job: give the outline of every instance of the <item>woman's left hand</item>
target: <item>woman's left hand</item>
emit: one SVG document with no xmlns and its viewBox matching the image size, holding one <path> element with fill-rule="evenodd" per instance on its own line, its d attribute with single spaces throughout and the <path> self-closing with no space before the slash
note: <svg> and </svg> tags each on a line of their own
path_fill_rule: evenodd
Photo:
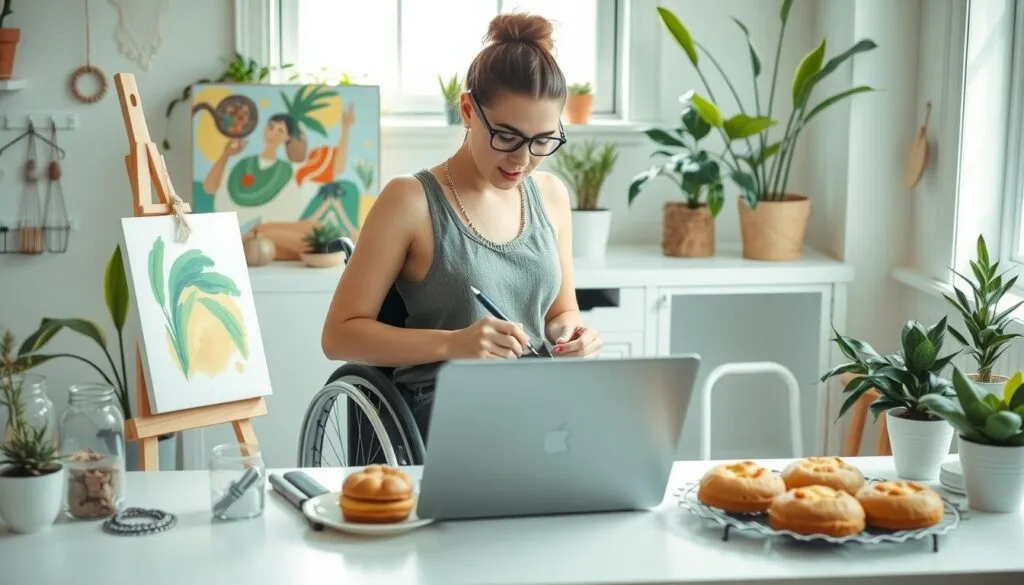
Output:
<svg viewBox="0 0 1024 585">
<path fill-rule="evenodd" d="M 595 357 L 601 349 L 601 342 L 600 338 L 595 330 L 582 326 L 572 327 L 566 326 L 554 341 L 553 353 L 557 357 Z"/>
</svg>

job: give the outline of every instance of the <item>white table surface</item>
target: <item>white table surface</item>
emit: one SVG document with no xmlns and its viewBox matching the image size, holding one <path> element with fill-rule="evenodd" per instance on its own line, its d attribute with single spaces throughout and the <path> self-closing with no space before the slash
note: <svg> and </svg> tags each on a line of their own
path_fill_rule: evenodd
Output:
<svg viewBox="0 0 1024 585">
<path fill-rule="evenodd" d="M 99 522 L 59 522 L 44 534 L 14 535 L 0 530 L 0 583 L 46 585 L 61 583 L 133 584 L 141 585 L 226 583 L 252 585 L 256 584 L 375 583 L 393 585 L 408 583 L 452 584 L 759 583 L 958 583 L 981 585 L 1024 583 L 1024 511 L 997 515 L 972 511 L 956 530 L 940 539 L 940 551 L 933 554 L 930 539 L 870 549 L 861 545 L 822 548 L 735 534 L 723 543 L 720 529 L 703 523 L 677 505 L 673 494 L 678 486 L 699 477 L 711 462 L 676 462 L 663 505 L 654 511 L 605 514 L 435 523 L 405 535 L 386 537 L 359 537 L 333 531 L 313 532 L 299 512 L 276 494 L 268 494 L 266 512 L 258 519 L 228 523 L 211 522 L 207 471 L 129 473 L 128 506 L 156 507 L 179 515 L 178 525 L 164 533 L 141 537 L 117 537 L 103 534 Z M 852 458 L 869 477 L 892 476 L 890 458 Z M 340 489 L 343 472 L 337 469 L 314 469 L 308 472 L 329 489 Z M 782 466 L 785 461 L 764 461 L 767 465 Z M 416 478 L 420 469 L 410 468 Z"/>
</svg>

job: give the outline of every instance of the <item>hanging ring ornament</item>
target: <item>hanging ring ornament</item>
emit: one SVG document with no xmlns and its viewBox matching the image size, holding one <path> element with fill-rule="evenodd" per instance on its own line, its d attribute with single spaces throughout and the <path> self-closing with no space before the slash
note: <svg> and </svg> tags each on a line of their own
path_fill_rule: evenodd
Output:
<svg viewBox="0 0 1024 585">
<path fill-rule="evenodd" d="M 97 67 L 90 65 L 84 65 L 74 70 L 70 77 L 69 82 L 71 93 L 78 101 L 85 103 L 93 103 L 97 102 L 103 98 L 107 91 L 107 81 L 104 73 Z M 90 95 L 83 93 L 79 86 L 80 80 L 86 76 L 91 76 L 96 80 L 98 87 L 96 91 Z"/>
</svg>

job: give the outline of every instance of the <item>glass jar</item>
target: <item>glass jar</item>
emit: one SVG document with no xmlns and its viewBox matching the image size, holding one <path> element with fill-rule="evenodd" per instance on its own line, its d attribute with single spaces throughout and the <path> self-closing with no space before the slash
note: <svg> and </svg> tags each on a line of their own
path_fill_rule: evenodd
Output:
<svg viewBox="0 0 1024 585">
<path fill-rule="evenodd" d="M 46 393 L 47 387 L 45 375 L 30 373 L 12 375 L 15 387 L 21 386 L 21 404 L 23 408 L 23 417 L 28 426 L 35 429 L 46 429 L 45 434 L 57 449 L 59 434 L 57 414 L 53 403 Z M 4 412 L 5 420 L 5 442 L 10 440 L 13 429 L 11 425 L 10 410 L 5 408 Z M 0 390 L 4 389 L 11 382 L 4 376 L 0 381 Z"/>
<path fill-rule="evenodd" d="M 222 520 L 233 520 L 255 518 L 263 513 L 265 504 L 266 468 L 258 445 L 234 443 L 225 443 L 213 448 L 210 460 L 210 485 L 211 509 L 213 517 Z"/>
<path fill-rule="evenodd" d="M 93 519 L 111 516 L 119 511 L 124 501 L 125 481 L 125 456 L 124 421 L 113 387 L 103 384 L 83 384 L 71 386 L 66 410 L 61 418 L 61 452 L 67 468 L 67 482 L 65 494 L 65 514 L 71 519 Z"/>
</svg>

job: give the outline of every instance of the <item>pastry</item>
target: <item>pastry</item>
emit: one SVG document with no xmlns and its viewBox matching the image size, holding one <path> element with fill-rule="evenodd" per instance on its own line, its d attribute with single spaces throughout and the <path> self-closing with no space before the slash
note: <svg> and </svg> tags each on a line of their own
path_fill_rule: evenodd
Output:
<svg viewBox="0 0 1024 585">
<path fill-rule="evenodd" d="M 697 494 L 699 501 L 709 506 L 715 507 L 730 513 L 756 513 L 766 511 L 774 497 L 785 492 L 785 484 L 778 474 L 763 467 L 752 461 L 747 460 L 738 462 L 719 465 L 709 470 L 702 479 Z"/>
<path fill-rule="evenodd" d="M 865 482 L 865 478 L 860 470 L 838 457 L 808 457 L 792 462 L 782 471 L 781 475 L 788 489 L 813 485 L 823 485 L 855 495 Z"/>
<path fill-rule="evenodd" d="M 812 485 L 790 489 L 773 501 L 768 511 L 769 526 L 776 530 L 786 530 L 805 535 L 823 534 L 835 537 L 843 537 L 859 533 L 865 529 L 865 511 L 855 497 L 846 491 L 822 485 Z"/>
<path fill-rule="evenodd" d="M 911 530 L 925 528 L 939 523 L 944 517 L 944 504 L 938 493 L 921 483 L 910 481 L 880 481 L 867 484 L 859 490 L 856 497 L 866 512 L 867 525 L 892 530 Z"/>
<path fill-rule="evenodd" d="M 403 470 L 383 465 L 369 465 L 361 470 L 350 474 L 343 483 L 339 504 L 345 521 L 356 523 L 393 523 L 405 520 L 411 513 L 415 505 L 412 480 Z"/>
</svg>

